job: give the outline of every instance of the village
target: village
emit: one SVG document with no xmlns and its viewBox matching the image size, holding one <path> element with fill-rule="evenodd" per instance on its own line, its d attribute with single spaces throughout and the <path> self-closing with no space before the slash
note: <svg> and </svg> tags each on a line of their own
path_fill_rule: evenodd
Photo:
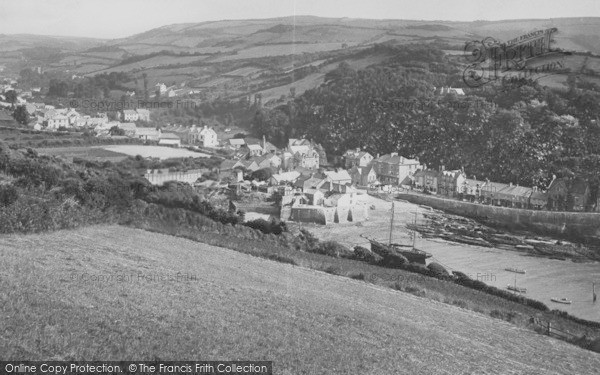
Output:
<svg viewBox="0 0 600 375">
<path fill-rule="evenodd" d="M 321 145 L 308 139 L 289 139 L 285 148 L 278 148 L 266 140 L 249 137 L 228 136 L 221 139 L 216 131 L 210 126 L 168 124 L 160 127 L 149 127 L 151 111 L 145 108 L 123 109 L 110 119 L 106 112 L 92 116 L 80 114 L 75 108 L 58 108 L 42 103 L 28 102 L 32 93 L 20 91 L 17 96 L 10 81 L 0 86 L 0 107 L 10 107 L 9 96 L 15 95 L 12 102 L 26 111 L 29 119 L 27 126 L 32 130 L 50 132 L 89 130 L 99 138 L 119 140 L 129 138 L 145 144 L 174 147 L 186 147 L 193 150 L 220 150 L 225 157 L 217 170 L 211 171 L 218 181 L 203 181 L 198 187 L 226 188 L 234 192 L 234 198 L 242 192 L 267 194 L 269 202 L 275 202 L 277 206 L 267 209 L 268 214 L 281 220 L 323 224 L 364 221 L 369 219 L 369 208 L 362 197 L 369 192 L 389 193 L 399 191 L 430 195 L 489 205 L 536 210 L 567 211 L 597 211 L 600 205 L 591 201 L 589 184 L 582 178 L 554 178 L 548 187 L 529 187 L 478 179 L 463 169 L 447 170 L 442 166 L 432 170 L 415 158 L 405 157 L 396 153 L 374 155 L 359 148 L 346 151 L 343 155 L 328 156 Z M 162 170 L 149 170 L 143 176 L 153 184 L 163 184 L 168 181 L 180 181 L 192 184 L 206 179 L 207 170 L 176 171 Z"/>
</svg>

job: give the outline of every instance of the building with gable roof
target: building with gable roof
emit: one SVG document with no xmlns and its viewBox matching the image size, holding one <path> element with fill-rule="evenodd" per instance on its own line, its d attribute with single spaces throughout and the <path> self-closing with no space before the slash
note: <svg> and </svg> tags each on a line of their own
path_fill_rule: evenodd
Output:
<svg viewBox="0 0 600 375">
<path fill-rule="evenodd" d="M 423 167 L 421 165 L 417 159 L 412 159 L 401 156 L 396 153 L 391 153 L 379 157 L 373 160 L 373 165 L 377 174 L 378 180 L 383 184 L 395 185 L 397 186 L 403 184 L 408 178 L 412 178 L 415 173 Z"/>
</svg>

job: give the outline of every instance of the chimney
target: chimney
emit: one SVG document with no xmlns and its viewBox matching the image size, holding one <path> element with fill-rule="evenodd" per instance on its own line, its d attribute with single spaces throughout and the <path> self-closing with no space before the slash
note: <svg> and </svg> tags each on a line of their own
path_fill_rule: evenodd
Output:
<svg viewBox="0 0 600 375">
<path fill-rule="evenodd" d="M 509 186 L 512 187 L 513 185 L 512 181 L 511 183 L 510 181 Z"/>
<path fill-rule="evenodd" d="M 263 137 L 263 149 L 266 153 L 266 139 L 264 134 Z"/>
</svg>

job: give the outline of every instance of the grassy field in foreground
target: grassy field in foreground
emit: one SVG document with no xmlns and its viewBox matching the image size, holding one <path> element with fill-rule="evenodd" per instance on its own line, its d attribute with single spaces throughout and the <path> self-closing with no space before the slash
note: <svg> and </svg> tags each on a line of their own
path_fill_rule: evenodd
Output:
<svg viewBox="0 0 600 375">
<path fill-rule="evenodd" d="M 600 355 L 478 313 L 360 281 L 263 259 L 170 236 L 117 226 L 100 226 L 77 230 L 22 236 L 0 236 L 0 359 L 85 359 L 89 360 L 152 359 L 254 359 L 273 360 L 275 374 L 382 374 L 405 373 L 418 374 L 497 373 L 592 374 L 600 367 Z"/>
</svg>

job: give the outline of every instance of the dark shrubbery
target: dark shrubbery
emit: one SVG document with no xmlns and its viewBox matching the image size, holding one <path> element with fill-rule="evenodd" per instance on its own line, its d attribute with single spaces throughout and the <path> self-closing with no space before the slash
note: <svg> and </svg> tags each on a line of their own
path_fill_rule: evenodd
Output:
<svg viewBox="0 0 600 375">
<path fill-rule="evenodd" d="M 287 231 L 287 227 L 285 223 L 277 219 L 273 218 L 269 221 L 262 219 L 258 219 L 244 223 L 244 225 L 254 229 L 257 229 L 266 234 L 274 234 L 278 235 L 286 231 Z"/>
</svg>

